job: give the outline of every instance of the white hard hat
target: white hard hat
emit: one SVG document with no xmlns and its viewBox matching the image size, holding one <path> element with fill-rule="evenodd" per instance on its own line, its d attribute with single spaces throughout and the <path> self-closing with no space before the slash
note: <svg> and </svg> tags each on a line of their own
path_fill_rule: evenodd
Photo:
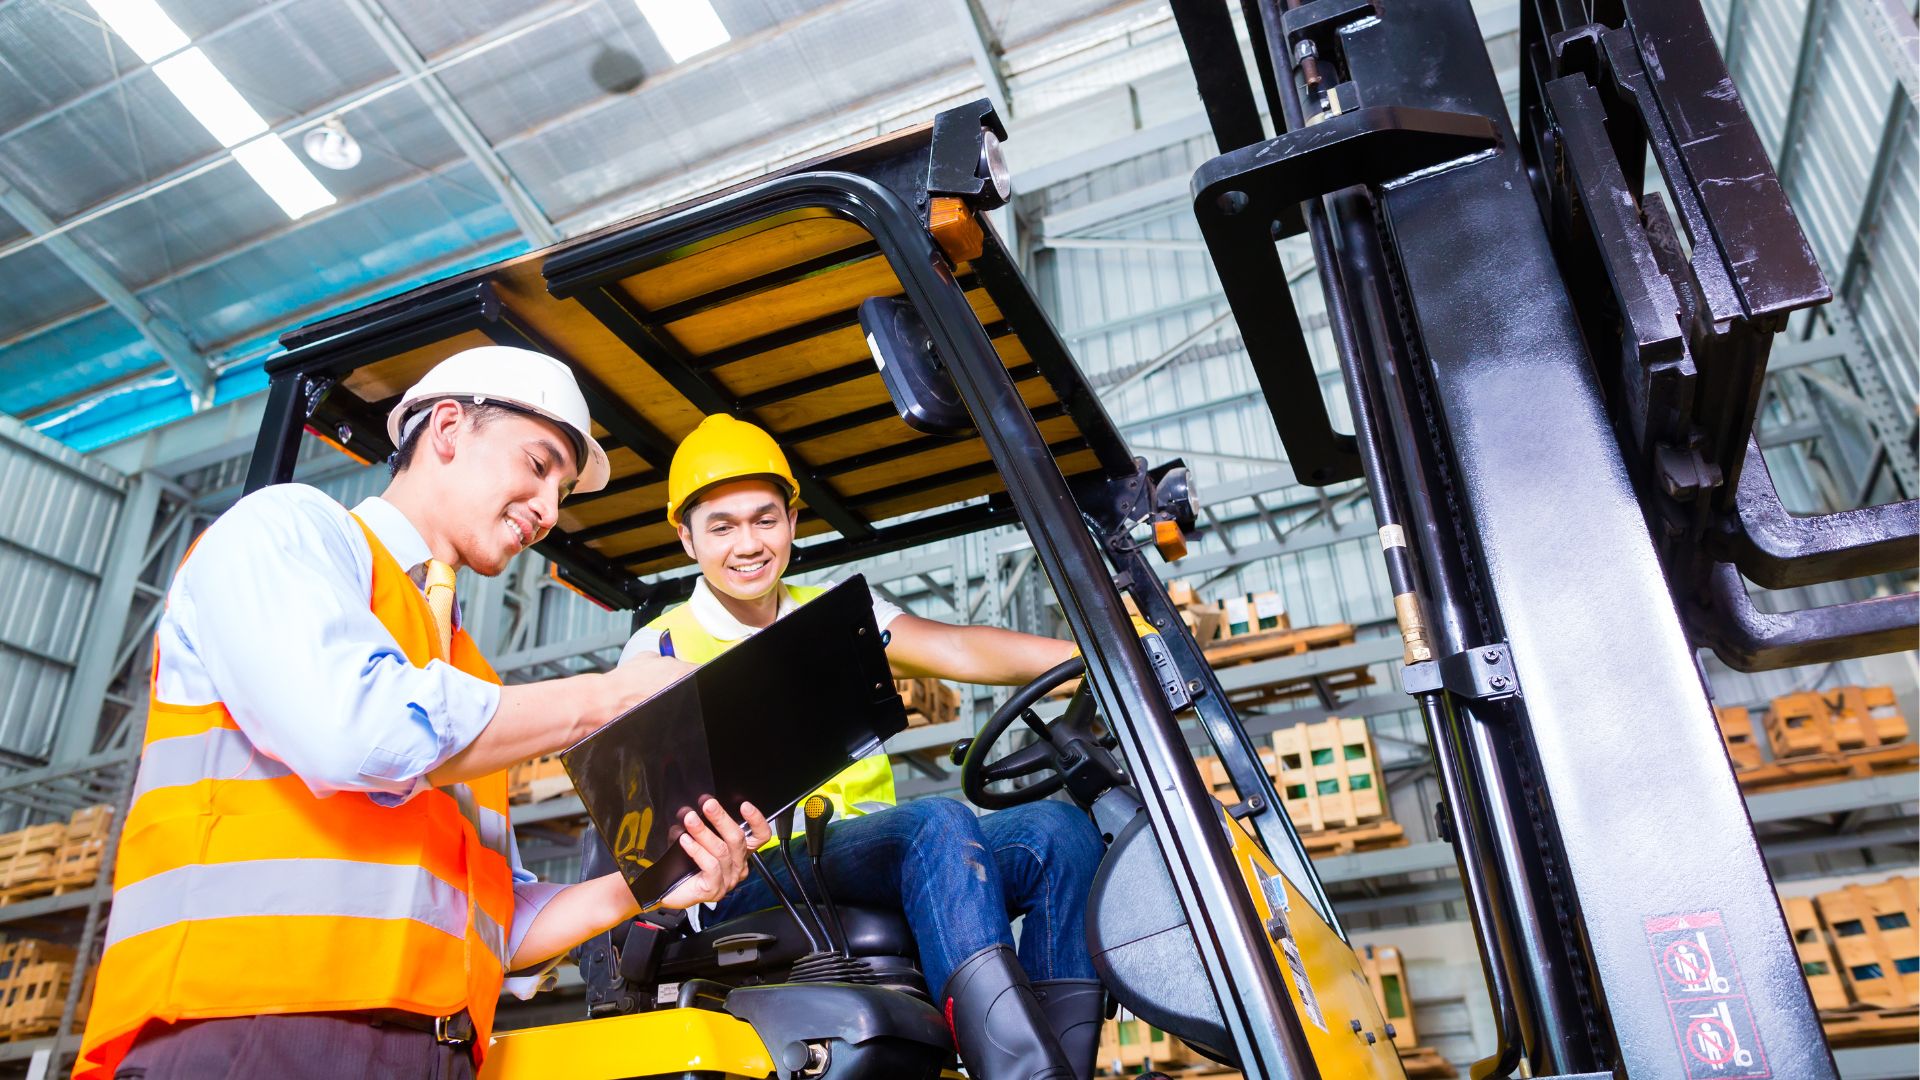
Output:
<svg viewBox="0 0 1920 1080">
<path fill-rule="evenodd" d="M 464 350 L 436 364 L 404 394 L 387 418 L 387 434 L 395 447 L 401 444 L 406 419 L 420 409 L 442 399 L 467 399 L 519 409 L 546 418 L 577 436 L 577 449 L 583 448 L 585 459 L 573 491 L 581 493 L 596 491 L 606 486 L 610 473 L 607 455 L 592 435 L 589 408 L 571 371 L 559 361 L 536 351 L 508 346 L 484 346 Z"/>
</svg>

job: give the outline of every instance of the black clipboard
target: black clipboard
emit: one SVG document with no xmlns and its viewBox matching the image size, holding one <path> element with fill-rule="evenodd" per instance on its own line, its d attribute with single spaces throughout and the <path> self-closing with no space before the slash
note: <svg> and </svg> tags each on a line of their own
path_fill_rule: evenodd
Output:
<svg viewBox="0 0 1920 1080">
<path fill-rule="evenodd" d="M 650 907 L 697 868 L 679 845 L 684 813 L 712 795 L 734 815 L 742 802 L 751 802 L 772 820 L 858 759 L 879 751 L 886 738 L 906 728 L 906 712 L 894 687 L 865 578 L 856 574 L 654 695 L 562 753 L 562 761 L 592 821 L 635 897 Z"/>
</svg>

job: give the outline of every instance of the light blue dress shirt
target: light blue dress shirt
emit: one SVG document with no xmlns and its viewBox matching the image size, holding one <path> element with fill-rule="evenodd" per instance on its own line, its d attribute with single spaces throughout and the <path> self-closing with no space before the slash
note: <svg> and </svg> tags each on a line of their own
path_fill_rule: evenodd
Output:
<svg viewBox="0 0 1920 1080">
<path fill-rule="evenodd" d="M 356 792 L 385 805 L 398 805 L 433 787 L 427 775 L 474 740 L 497 711 L 500 688 L 437 659 L 416 668 L 371 610 L 372 551 L 348 511 L 317 488 L 283 483 L 243 497 L 207 529 L 173 580 L 157 630 L 156 688 L 161 700 L 184 706 L 223 702 L 256 751 L 287 766 L 319 797 Z M 399 509 L 376 497 L 363 500 L 353 511 L 402 567 L 411 571 L 431 555 L 426 542 Z M 516 842 L 510 848 L 516 902 L 507 955 L 517 950 L 535 916 L 564 886 L 539 882 L 522 866 Z M 509 992 L 529 998 L 552 963 L 531 974 L 507 980 Z"/>
</svg>

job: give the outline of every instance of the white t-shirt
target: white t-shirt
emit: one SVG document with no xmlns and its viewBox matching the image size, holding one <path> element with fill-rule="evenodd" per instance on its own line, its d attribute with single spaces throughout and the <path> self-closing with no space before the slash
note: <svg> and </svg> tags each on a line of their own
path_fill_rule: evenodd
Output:
<svg viewBox="0 0 1920 1080">
<path fill-rule="evenodd" d="M 732 615 L 712 591 L 703 576 L 695 585 L 687 603 L 691 607 L 693 616 L 707 632 L 720 641 L 737 641 L 755 634 L 759 628 L 747 626 Z M 619 660 L 620 664 L 642 653 L 659 655 L 660 630 L 642 628 L 633 635 L 623 648 Z M 873 612 L 876 628 L 884 633 L 895 619 L 904 613 L 900 607 L 874 593 L 873 598 Z M 782 590 L 776 618 L 784 617 L 799 606 L 785 590 L 787 586 L 783 583 L 778 587 Z"/>
</svg>

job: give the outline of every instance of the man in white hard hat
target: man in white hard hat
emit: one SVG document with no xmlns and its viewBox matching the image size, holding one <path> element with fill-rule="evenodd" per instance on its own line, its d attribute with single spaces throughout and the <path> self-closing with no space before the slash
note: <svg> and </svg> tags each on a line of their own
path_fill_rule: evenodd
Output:
<svg viewBox="0 0 1920 1080">
<path fill-rule="evenodd" d="M 387 429 L 397 448 L 386 492 L 347 510 L 316 489 L 287 483 L 250 494 L 207 528 L 175 576 L 155 638 L 155 668 L 141 765 L 116 864 L 113 910 L 75 1077 L 132 1080 L 245 1075 L 302 1078 L 473 1076 L 502 986 L 528 996 L 553 957 L 638 912 L 618 874 L 569 886 L 542 884 L 522 869 L 507 818 L 506 767 L 566 747 L 653 693 L 686 669 L 677 660 L 652 658 L 611 671 L 504 688 L 460 626 L 452 592 L 458 566 L 491 576 L 548 533 L 568 492 L 603 487 L 609 470 L 573 376 L 555 360 L 523 349 L 470 349 L 438 364 L 393 408 Z M 683 845 L 701 870 L 665 900 L 676 908 L 720 898 L 745 876 L 747 852 L 771 833 L 757 809 L 740 806 L 745 827 L 714 802 L 686 816 Z"/>
</svg>

